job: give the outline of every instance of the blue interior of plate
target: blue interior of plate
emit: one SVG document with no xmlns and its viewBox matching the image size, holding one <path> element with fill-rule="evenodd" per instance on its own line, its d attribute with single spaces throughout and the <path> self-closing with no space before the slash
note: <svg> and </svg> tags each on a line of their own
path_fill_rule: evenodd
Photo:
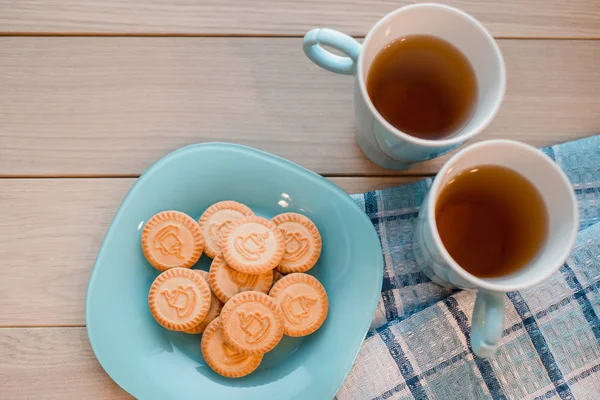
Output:
<svg viewBox="0 0 600 400">
<path fill-rule="evenodd" d="M 243 146 L 219 143 L 192 145 L 164 157 L 143 174 L 127 195 L 107 233 L 89 281 L 86 302 L 86 318 L 88 334 L 93 350 L 104 369 L 120 386 L 139 399 L 304 399 L 331 399 L 342 384 L 351 367 L 372 319 L 380 295 L 383 268 L 380 242 L 369 219 L 342 190 L 320 176 L 281 158 Z M 197 219 L 213 203 L 227 199 L 239 201 L 251 207 L 256 214 L 269 218 L 286 211 L 303 213 L 315 222 L 323 238 L 323 250 L 320 260 L 310 272 L 322 282 L 329 296 L 330 306 L 327 320 L 317 332 L 304 338 L 285 338 L 274 350 L 266 355 L 260 367 L 251 375 L 238 379 L 222 378 L 205 364 L 200 351 L 200 336 L 168 331 L 154 321 L 147 307 L 147 293 L 158 272 L 146 262 L 140 247 L 140 232 L 146 221 L 157 212 L 169 209 L 182 211 Z M 195 267 L 207 270 L 211 261 L 204 255 Z"/>
</svg>

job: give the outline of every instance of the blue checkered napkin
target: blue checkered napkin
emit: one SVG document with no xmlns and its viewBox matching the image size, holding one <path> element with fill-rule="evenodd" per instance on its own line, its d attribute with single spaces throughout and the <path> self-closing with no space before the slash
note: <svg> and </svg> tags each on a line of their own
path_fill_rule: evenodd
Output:
<svg viewBox="0 0 600 400">
<path fill-rule="evenodd" d="M 472 292 L 450 290 L 434 284 L 420 272 L 412 255 L 412 225 L 424 196 L 431 183 L 430 179 L 399 187 L 353 196 L 370 217 L 381 239 L 384 257 L 384 280 L 379 305 L 369 333 L 349 376 L 337 395 L 337 399 L 525 399 L 600 399 L 600 223 L 600 158 L 600 135 L 552 147 L 542 150 L 563 168 L 573 183 L 580 207 L 581 228 L 574 251 L 565 265 L 551 278 L 536 287 L 507 295 L 505 331 L 501 346 L 495 357 L 487 360 L 474 356 L 470 350 L 470 320 L 475 298 Z"/>
</svg>

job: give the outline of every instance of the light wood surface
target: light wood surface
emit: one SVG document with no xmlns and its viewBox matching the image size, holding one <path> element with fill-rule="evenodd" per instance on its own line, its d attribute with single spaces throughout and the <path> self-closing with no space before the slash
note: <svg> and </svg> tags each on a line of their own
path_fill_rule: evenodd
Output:
<svg viewBox="0 0 600 400">
<path fill-rule="evenodd" d="M 103 238 L 114 215 L 135 179 L 0 179 L 0 202 L 4 210 L 11 210 L 0 215 L 0 238 L 2 238 L 0 272 L 0 327 L 85 325 L 84 302 L 88 279 Z M 411 182 L 416 178 L 333 178 L 332 181 L 350 193 L 367 191 Z"/>
<path fill-rule="evenodd" d="M 0 0 L 0 247 L 0 399 L 131 399 L 102 370 L 91 350 L 85 329 L 84 301 L 88 278 L 108 225 L 135 178 L 161 156 L 184 145 L 209 141 L 242 143 L 277 154 L 325 175 L 350 193 L 398 185 L 418 179 L 409 176 L 434 174 L 448 157 L 419 164 L 404 172 L 385 171 L 369 162 L 355 143 L 351 78 L 325 72 L 308 61 L 301 50 L 301 37 L 312 27 L 331 27 L 362 38 L 376 21 L 390 11 L 413 1 L 273 0 Z M 480 19 L 498 40 L 507 64 L 507 93 L 499 115 L 478 139 L 512 138 L 540 147 L 600 133 L 600 7 L 597 0 L 447 0 Z"/>
<path fill-rule="evenodd" d="M 415 1 L 373 0 L 369 1 L 351 0 L 311 0 L 299 2 L 294 0 L 208 0 L 200 1 L 178 0 L 17 0 L 5 0 L 0 5 L 0 30 L 7 32 L 69 32 L 168 33 L 226 35 L 302 35 L 313 27 L 329 27 L 342 30 L 353 35 L 365 35 L 372 25 L 388 12 Z M 495 36 L 508 37 L 541 37 L 598 38 L 600 34 L 600 8 L 595 0 L 448 0 L 444 2 L 463 9 L 483 22 Z"/>
<path fill-rule="evenodd" d="M 115 383 L 108 376 L 97 361 L 90 346 L 85 328 L 29 328 L 25 329 L 13 328 L 0 329 L 0 397 L 4 400 L 29 400 L 33 399 L 56 400 L 75 399 L 98 400 L 118 400 L 133 399 Z"/>
<path fill-rule="evenodd" d="M 352 97 L 352 78 L 327 72 L 313 65 L 303 54 L 299 38 L 168 38 L 0 37 L 0 66 L 2 85 L 0 100 L 0 175 L 138 175 L 161 156 L 181 146 L 204 141 L 230 141 L 257 147 L 284 157 L 322 174 L 379 175 L 394 173 L 378 167 L 367 160 L 355 143 Z M 506 98 L 497 117 L 478 139 L 510 138 L 541 146 L 583 137 L 600 131 L 600 41 L 542 40 L 500 40 L 506 62 L 508 78 Z M 442 158 L 412 166 L 408 173 L 435 173 L 446 159 Z"/>
</svg>

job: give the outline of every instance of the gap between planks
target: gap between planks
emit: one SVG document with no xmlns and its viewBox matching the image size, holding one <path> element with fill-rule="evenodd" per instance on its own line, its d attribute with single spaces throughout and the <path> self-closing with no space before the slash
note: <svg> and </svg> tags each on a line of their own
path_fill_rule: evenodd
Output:
<svg viewBox="0 0 600 400">
<path fill-rule="evenodd" d="M 19 174 L 4 175 L 0 174 L 0 180 L 33 179 L 114 179 L 137 179 L 142 175 L 136 174 L 113 174 L 69 174 L 51 175 L 35 174 L 17 175 Z M 342 174 L 332 173 L 319 175 L 325 178 L 371 178 L 375 179 L 382 178 L 427 178 L 437 175 L 434 173 L 429 173 L 414 173 L 390 175 Z"/>
<path fill-rule="evenodd" d="M 69 328 L 86 328 L 86 324 L 40 324 L 36 325 L 18 324 L 8 324 L 4 325 L 0 325 L 0 329 L 48 329 Z"/>
<path fill-rule="evenodd" d="M 276 34 L 249 34 L 227 33 L 215 33 L 211 34 L 201 33 L 170 33 L 166 32 L 162 33 L 142 32 L 138 33 L 118 32 L 0 32 L 0 37 L 98 37 L 131 37 L 154 38 L 303 38 L 305 34 L 286 34 L 282 33 Z M 591 41 L 600 40 L 599 38 L 588 36 L 570 37 L 558 36 L 554 37 L 550 36 L 530 37 L 494 36 L 494 40 L 534 40 L 545 41 L 549 40 L 562 41 L 572 40 L 573 41 Z M 349 35 L 358 40 L 363 40 L 365 35 Z"/>
</svg>

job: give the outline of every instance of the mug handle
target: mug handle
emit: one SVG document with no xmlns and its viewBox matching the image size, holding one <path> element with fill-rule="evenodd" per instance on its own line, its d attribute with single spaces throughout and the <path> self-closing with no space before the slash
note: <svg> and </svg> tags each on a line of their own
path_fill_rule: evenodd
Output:
<svg viewBox="0 0 600 400">
<path fill-rule="evenodd" d="M 471 330 L 471 342 L 473 351 L 478 357 L 487 358 L 493 356 L 496 351 L 503 334 L 504 322 L 504 293 L 500 292 L 494 292 L 483 290 L 479 290 L 473 311 Z"/>
<path fill-rule="evenodd" d="M 329 71 L 341 74 L 352 75 L 356 72 L 356 62 L 360 54 L 361 48 L 361 44 L 351 37 L 341 32 L 325 28 L 318 28 L 307 32 L 303 40 L 303 49 L 307 57 L 316 64 Z M 346 57 L 338 56 L 324 49 L 321 45 L 329 46 L 342 52 L 348 56 Z"/>
</svg>

